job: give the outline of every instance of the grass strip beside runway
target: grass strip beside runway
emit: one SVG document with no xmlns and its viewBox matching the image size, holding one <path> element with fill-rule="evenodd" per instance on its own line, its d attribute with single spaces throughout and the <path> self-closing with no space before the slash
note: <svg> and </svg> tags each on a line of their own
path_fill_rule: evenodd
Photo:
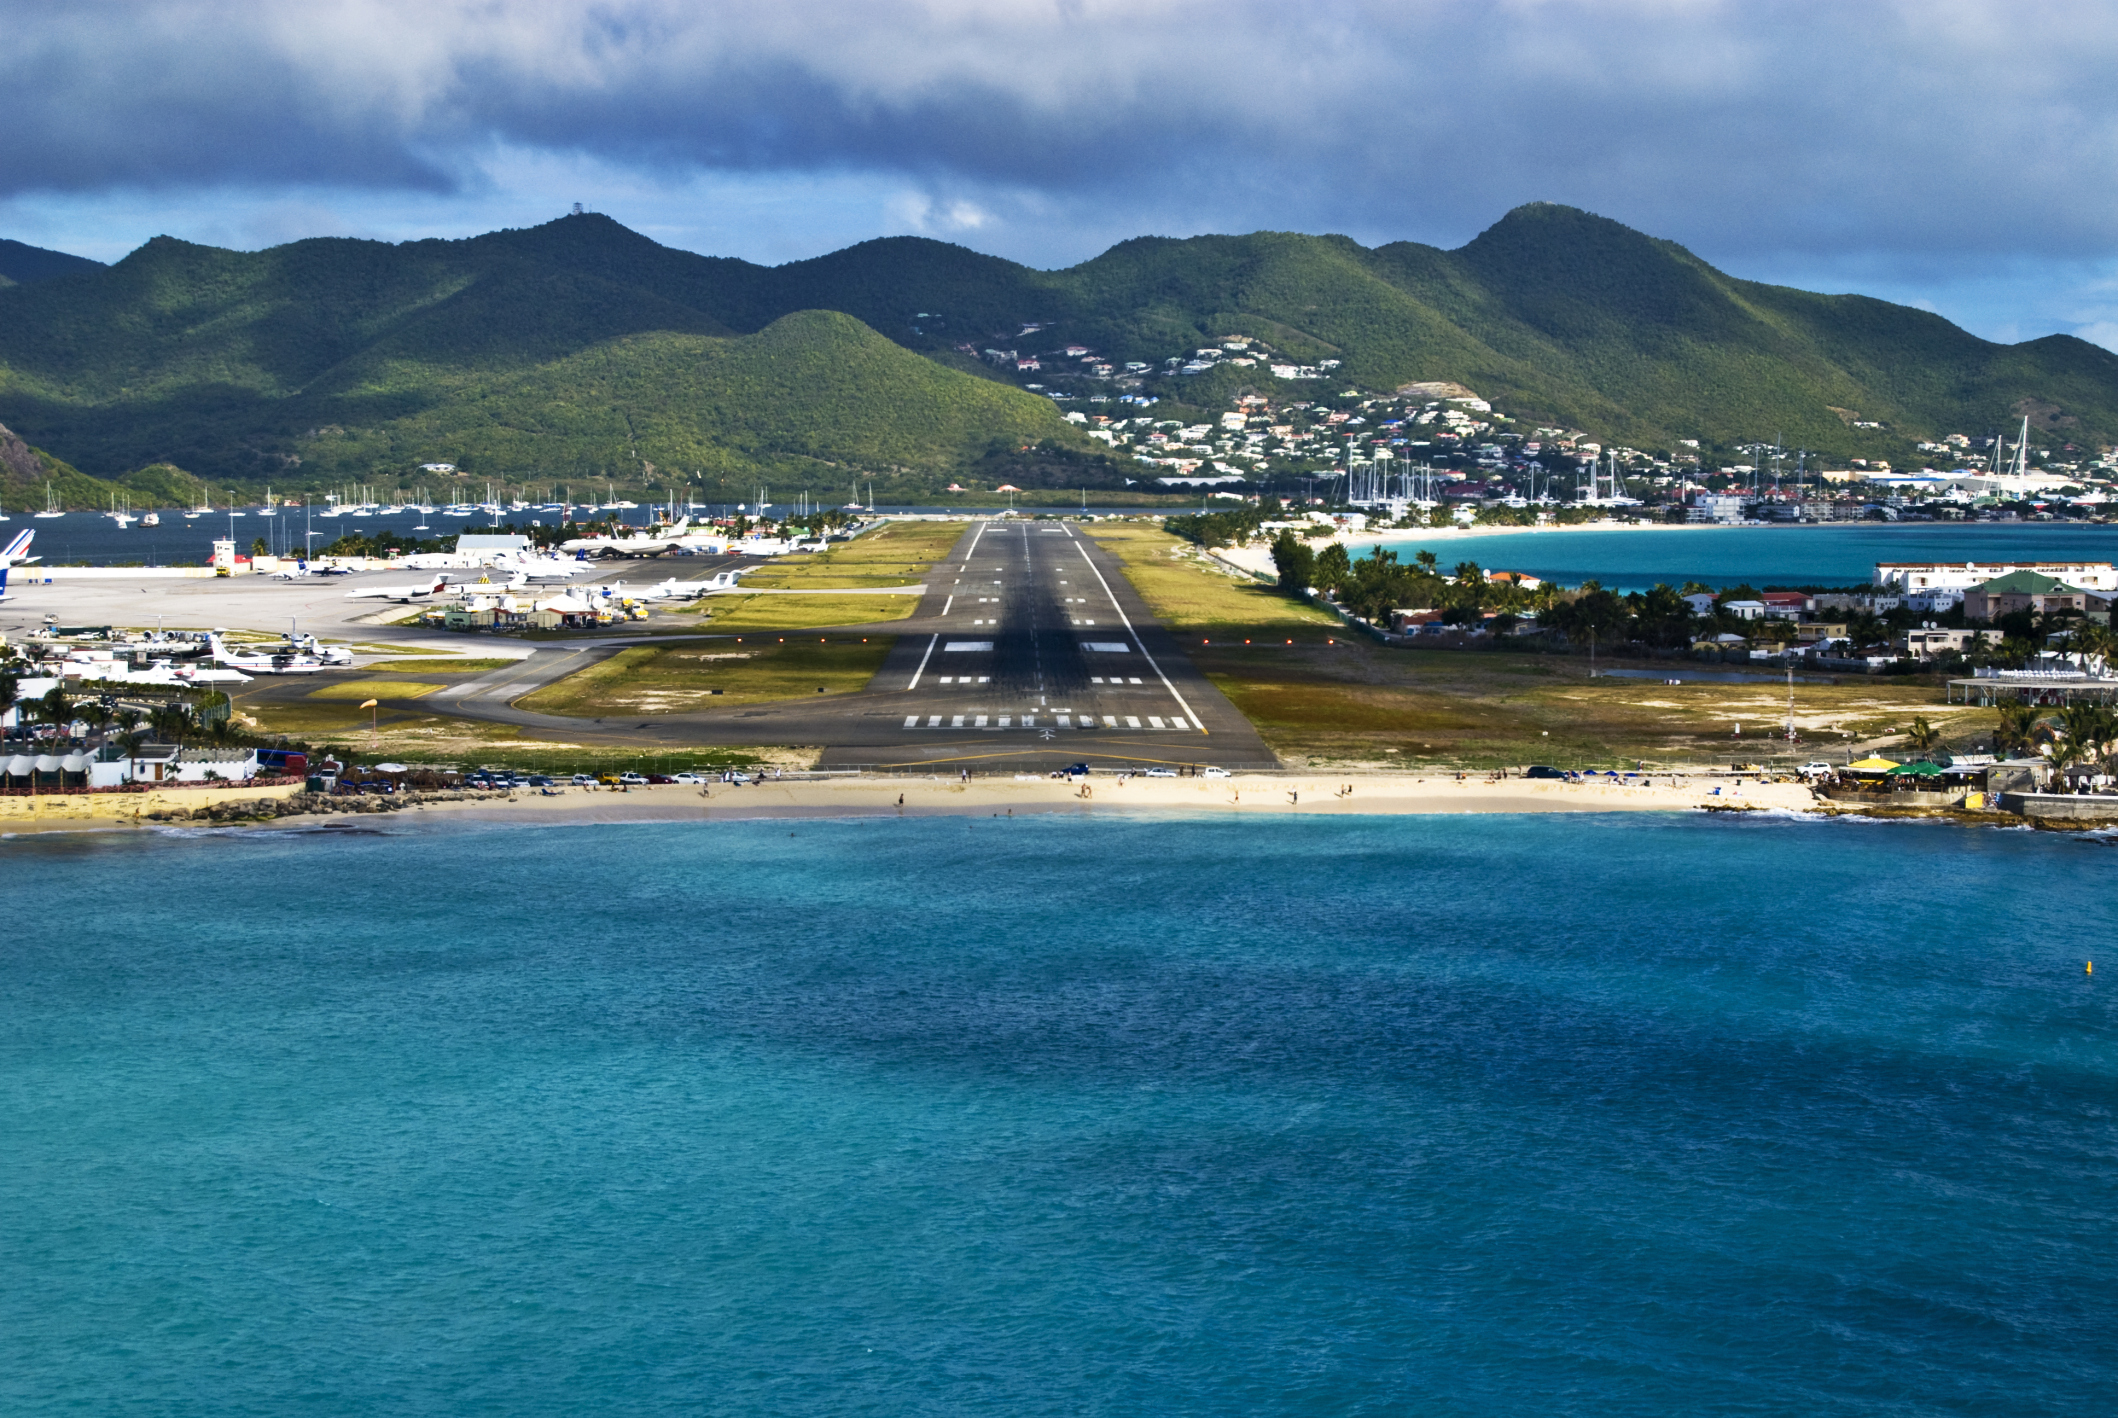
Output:
<svg viewBox="0 0 2118 1418">
<path fill-rule="evenodd" d="M 363 679 L 322 684 L 307 696 L 311 700 L 360 702 L 371 698 L 385 701 L 411 699 L 431 693 L 442 686 L 433 683 L 394 679 Z"/>
<path fill-rule="evenodd" d="M 1776 679 L 1720 683 L 1698 677 L 1726 666 L 1601 657 L 1598 668 L 1644 671 L 1643 677 L 1589 679 L 1587 657 L 1542 648 L 1415 649 L 1382 645 L 1311 606 L 1207 568 L 1186 545 L 1156 527 L 1102 524 L 1092 530 L 1098 544 L 1119 557 L 1128 579 L 1154 612 L 1172 627 L 1186 654 L 1289 765 L 1449 768 L 1487 768 L 1535 763 L 1588 767 L 1755 761 L 1799 762 L 1893 735 L 1924 713 L 1957 742 L 1991 728 L 1991 712 L 1949 708 L 1931 677 L 1844 676 L 1836 683 L 1795 685 L 1796 744 L 1784 740 L 1788 692 Z"/>
<path fill-rule="evenodd" d="M 1119 560 L 1129 581 L 1162 624 L 1177 630 L 1198 627 L 1317 627 L 1339 623 L 1329 613 L 1295 601 L 1262 584 L 1236 576 L 1200 555 L 1196 549 L 1155 526 L 1105 523 L 1083 528 L 1099 546 Z"/>
<path fill-rule="evenodd" d="M 883 587 L 917 583 L 962 537 L 967 525 L 959 522 L 908 522 L 891 524 L 821 552 L 785 555 L 743 577 L 744 584 L 767 589 L 823 590 Z"/>
<path fill-rule="evenodd" d="M 638 647 L 624 650 L 600 663 L 530 693 L 517 702 L 520 708 L 539 713 L 587 717 L 616 713 L 660 715 L 858 692 L 867 686 L 895 643 L 895 637 L 833 638 L 761 636 L 716 639 L 697 645 Z"/>
<path fill-rule="evenodd" d="M 709 598 L 704 605 L 704 625 L 714 632 L 799 630 L 827 627 L 884 624 L 912 616 L 919 604 L 919 596 L 831 595 L 784 596 L 780 595 L 740 596 L 728 595 Z"/>
</svg>

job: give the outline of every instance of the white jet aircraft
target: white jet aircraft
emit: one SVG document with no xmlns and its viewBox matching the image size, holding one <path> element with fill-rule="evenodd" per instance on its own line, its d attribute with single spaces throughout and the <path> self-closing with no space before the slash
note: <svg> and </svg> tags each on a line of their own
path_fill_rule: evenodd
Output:
<svg viewBox="0 0 2118 1418">
<path fill-rule="evenodd" d="M 416 598 L 431 597 L 450 584 L 447 575 L 437 573 L 429 583 L 412 585 L 360 587 L 345 594 L 348 599 L 380 598 L 401 602 L 408 602 Z"/>
<path fill-rule="evenodd" d="M 633 535 L 620 537 L 602 536 L 572 539 L 561 543 L 559 550 L 602 557 L 613 556 L 637 557 L 661 555 L 680 548 L 689 521 L 687 517 L 668 527 L 649 529 Z"/>
</svg>

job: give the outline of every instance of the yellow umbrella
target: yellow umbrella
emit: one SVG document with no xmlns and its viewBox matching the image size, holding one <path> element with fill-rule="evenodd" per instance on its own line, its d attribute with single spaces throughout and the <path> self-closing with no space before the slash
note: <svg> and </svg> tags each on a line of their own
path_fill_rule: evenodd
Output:
<svg viewBox="0 0 2118 1418">
<path fill-rule="evenodd" d="M 1899 766 L 1898 762 L 1877 756 L 1870 757 L 1850 763 L 1848 768 L 1855 771 L 1884 772 Z"/>
</svg>

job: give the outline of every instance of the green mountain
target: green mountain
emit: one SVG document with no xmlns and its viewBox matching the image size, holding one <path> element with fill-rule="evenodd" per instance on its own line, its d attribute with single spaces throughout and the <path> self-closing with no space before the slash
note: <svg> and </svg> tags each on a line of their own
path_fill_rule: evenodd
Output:
<svg viewBox="0 0 2118 1418">
<path fill-rule="evenodd" d="M 4 425 L 0 425 L 0 511 L 42 511 L 50 502 L 69 509 L 98 510 L 123 502 L 140 509 L 195 505 L 207 492 L 205 484 L 185 471 L 167 464 L 153 464 L 133 471 L 116 480 L 96 479 L 38 448 L 33 448 Z"/>
<path fill-rule="evenodd" d="M 1687 437 L 1723 447 L 1776 436 L 1839 457 L 1902 453 L 1917 439 L 2013 428 L 2024 414 L 2053 441 L 2100 447 L 2118 440 L 2118 355 L 2068 335 L 2003 346 L 1977 338 L 1936 315 L 1863 296 L 1828 296 L 1733 278 L 1676 245 L 1573 208 L 1540 203 L 1520 208 L 1455 252 L 1407 242 L 1368 249 L 1346 238 L 1282 233 L 1129 241 L 1067 271 L 1039 272 L 913 238 L 881 240 L 769 273 L 807 303 L 845 310 L 908 345 L 939 356 L 961 339 L 1031 352 L 1074 342 L 1116 361 L 1156 362 L 1227 335 L 1253 335 L 1299 362 L 1338 358 L 1337 384 L 1291 383 L 1227 368 L 1193 379 L 1150 380 L 1149 389 L 1212 408 L 1243 382 L 1275 395 L 1309 398 L 1350 385 L 1384 391 L 1415 381 L 1461 382 L 1520 416 L 1655 448 Z M 1009 337 L 1026 322 L 1046 324 L 1036 335 Z"/>
<path fill-rule="evenodd" d="M 31 443 L 105 478 L 152 463 L 171 463 L 216 481 L 318 489 L 353 480 L 392 485 L 445 482 L 419 465 L 455 463 L 466 480 L 665 486 L 688 479 L 746 492 L 761 478 L 830 490 L 868 476 L 934 483 L 1002 448 L 1048 443 L 1071 454 L 1086 444 L 1046 398 L 940 366 L 834 310 L 780 310 L 734 327 L 713 313 L 760 268 L 667 250 L 602 218 L 585 217 L 459 242 L 307 241 L 248 255 L 158 238 L 98 274 L 0 290 L 0 415 Z"/>
<path fill-rule="evenodd" d="M 58 277 L 105 269 L 100 263 L 66 253 L 40 248 L 0 237 L 0 287 L 33 283 Z"/>
<path fill-rule="evenodd" d="M 216 481 L 317 489 L 344 482 L 433 483 L 420 463 L 455 463 L 470 480 L 746 488 L 760 480 L 826 490 L 859 477 L 907 493 L 959 476 L 1114 488 L 1125 476 L 1024 381 L 1085 394 L 1134 386 L 1089 379 L 1078 360 L 1021 375 L 980 361 L 986 348 L 1049 355 L 1078 343 L 1110 361 L 1153 364 L 1136 386 L 1177 406 L 1212 410 L 1245 385 L 1286 400 L 1441 379 L 1467 385 L 1516 416 L 1652 448 L 1687 438 L 1723 448 L 1776 434 L 1827 455 L 1903 457 L 1911 440 L 2009 427 L 2026 412 L 2051 439 L 2095 447 L 2118 440 L 2118 356 L 2067 336 L 1996 346 L 1929 314 L 1863 297 L 1819 295 L 1730 278 L 1679 247 L 1572 208 L 1520 207 L 1460 250 L 1281 233 L 1128 241 L 1077 267 L 1045 272 L 924 238 L 888 238 L 779 268 L 674 251 L 593 214 L 463 240 L 387 244 L 330 238 L 243 254 L 157 238 L 118 263 L 0 289 L 0 417 L 41 450 L 103 480 L 162 462 Z M 1181 376 L 1163 362 L 1235 333 L 1266 341 L 1288 362 L 1341 361 L 1328 383 L 1275 379 L 1264 366 Z"/>
</svg>

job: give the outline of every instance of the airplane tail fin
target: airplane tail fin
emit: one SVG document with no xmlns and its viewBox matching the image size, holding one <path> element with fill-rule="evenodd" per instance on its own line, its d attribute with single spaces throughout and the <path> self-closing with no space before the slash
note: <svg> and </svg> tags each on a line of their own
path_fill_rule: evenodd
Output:
<svg viewBox="0 0 2118 1418">
<path fill-rule="evenodd" d="M 35 534 L 34 528 L 21 532 L 9 543 L 4 552 L 0 552 L 0 568 L 11 565 L 26 555 Z"/>
</svg>

